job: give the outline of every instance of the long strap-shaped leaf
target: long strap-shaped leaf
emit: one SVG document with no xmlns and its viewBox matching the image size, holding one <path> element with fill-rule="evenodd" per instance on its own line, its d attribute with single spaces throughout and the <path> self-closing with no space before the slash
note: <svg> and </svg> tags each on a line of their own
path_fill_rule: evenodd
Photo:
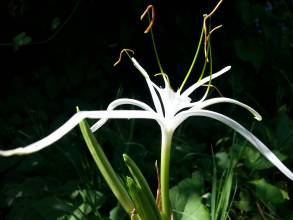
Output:
<svg viewBox="0 0 293 220">
<path fill-rule="evenodd" d="M 89 126 L 86 120 L 82 120 L 79 124 L 83 137 L 90 152 L 97 166 L 108 185 L 122 206 L 129 215 L 131 215 L 132 210 L 134 210 L 134 205 L 127 191 L 125 186 L 117 175 L 112 167 L 100 145 L 91 131 Z"/>
<path fill-rule="evenodd" d="M 135 190 L 133 191 L 140 194 L 136 196 L 134 192 L 130 195 L 136 197 L 140 200 L 141 196 L 142 198 L 143 204 L 143 212 L 147 212 L 147 219 L 154 220 L 159 220 L 161 219 L 161 215 L 156 203 L 155 199 L 152 193 L 148 184 L 140 170 L 135 163 L 128 155 L 124 154 L 123 153 L 123 157 L 126 164 L 133 178 L 133 180 L 128 178 L 128 186 L 130 183 L 130 186 Z M 135 204 L 136 203 L 134 199 L 133 199 Z"/>
<path fill-rule="evenodd" d="M 161 218 L 160 216 L 158 217 L 153 213 L 151 205 L 148 200 L 146 196 L 144 191 L 142 189 L 136 182 L 133 178 L 129 177 L 127 177 L 126 182 L 128 186 L 129 190 L 129 193 L 131 196 L 135 205 L 135 213 L 136 213 L 140 216 L 142 220 L 160 220 Z"/>
</svg>

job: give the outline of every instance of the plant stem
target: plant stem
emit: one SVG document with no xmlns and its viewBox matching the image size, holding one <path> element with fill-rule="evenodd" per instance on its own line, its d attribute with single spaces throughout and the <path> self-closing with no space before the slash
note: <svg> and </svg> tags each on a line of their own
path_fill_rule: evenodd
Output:
<svg viewBox="0 0 293 220">
<path fill-rule="evenodd" d="M 173 130 L 166 130 L 165 128 L 161 128 L 162 133 L 161 154 L 161 171 L 160 175 L 161 183 L 161 192 L 162 212 L 162 220 L 170 220 L 171 218 L 171 211 L 169 195 L 169 177 L 170 159 L 171 141 L 172 143 Z"/>
</svg>

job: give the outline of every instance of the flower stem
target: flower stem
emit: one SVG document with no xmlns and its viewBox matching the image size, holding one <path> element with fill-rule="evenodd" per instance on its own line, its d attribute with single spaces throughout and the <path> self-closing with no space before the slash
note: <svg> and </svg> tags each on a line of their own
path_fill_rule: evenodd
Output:
<svg viewBox="0 0 293 220">
<path fill-rule="evenodd" d="M 161 161 L 161 171 L 160 175 L 161 183 L 161 192 L 162 212 L 162 220 L 170 220 L 171 218 L 171 211 L 169 195 L 169 178 L 170 158 L 171 143 L 172 141 L 173 131 L 169 131 L 164 128 L 161 128 L 162 132 Z"/>
</svg>

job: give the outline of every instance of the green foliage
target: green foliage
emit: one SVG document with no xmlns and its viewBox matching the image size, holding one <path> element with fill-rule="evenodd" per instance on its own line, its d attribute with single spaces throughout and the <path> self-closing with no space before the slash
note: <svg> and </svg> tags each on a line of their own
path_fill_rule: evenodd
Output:
<svg viewBox="0 0 293 220">
<path fill-rule="evenodd" d="M 181 181 L 176 185 L 170 189 L 170 196 L 171 204 L 173 211 L 173 215 L 175 220 L 190 220 L 194 219 L 195 220 L 200 219 L 205 220 L 210 218 L 209 213 L 202 201 L 201 193 L 203 189 L 203 179 L 199 172 L 195 172 L 197 173 L 193 173 L 191 178 L 187 178 Z"/>
<path fill-rule="evenodd" d="M 271 168 L 274 166 L 269 162 L 258 152 L 251 146 L 246 146 L 248 147 L 244 147 L 242 158 L 245 162 L 245 165 L 249 168 L 253 170 L 261 170 Z M 283 154 L 276 150 L 275 149 L 274 153 L 281 161 L 286 159 L 287 157 L 287 156 Z"/>
<path fill-rule="evenodd" d="M 252 184 L 256 187 L 256 196 L 264 202 L 268 204 L 272 203 L 273 204 L 283 203 L 287 200 L 289 200 L 289 197 L 287 192 L 275 186 L 270 184 L 263 179 L 257 179 L 259 180 L 255 180 L 248 182 Z"/>
<path fill-rule="evenodd" d="M 183 213 L 182 211 L 182 216 L 181 220 L 206 220 L 210 219 L 210 217 L 207 209 L 202 203 L 202 199 L 199 195 L 193 194 L 190 196 L 189 196 L 184 208 Z"/>
<path fill-rule="evenodd" d="M 61 218 L 75 220 L 80 219 L 84 219 L 88 216 L 93 214 L 93 212 L 97 214 L 99 209 L 105 201 L 105 199 L 102 193 L 97 191 L 94 192 L 90 190 L 77 190 L 78 186 L 76 182 L 69 182 L 64 185 L 60 185 L 57 180 L 47 179 L 43 177 L 37 177 L 28 179 L 21 184 L 11 183 L 3 188 L 1 206 L 4 209 L 11 206 L 11 212 L 7 215 L 7 219 L 18 219 L 17 215 L 21 215 L 23 219 L 34 219 L 36 218 L 50 220 Z M 85 194 L 90 195 L 94 201 L 90 200 L 89 196 L 85 196 Z"/>
<path fill-rule="evenodd" d="M 243 212 L 247 212 L 246 213 L 250 211 L 251 209 L 251 202 L 249 197 L 249 193 L 248 192 L 243 190 L 239 194 L 239 200 L 234 202 L 236 208 L 237 208 Z"/>
<path fill-rule="evenodd" d="M 217 166 L 214 161 L 213 177 L 212 181 L 211 204 L 211 209 L 210 213 L 211 217 L 211 220 L 225 220 L 229 218 L 229 214 L 234 195 L 236 190 L 236 185 L 235 187 L 233 183 L 234 177 L 234 169 L 235 163 L 232 159 L 228 158 L 226 153 L 218 153 L 217 155 L 220 159 L 218 163 L 221 165 L 225 164 L 225 167 L 222 175 L 220 181 L 218 180 L 217 173 Z M 227 156 L 221 157 L 224 155 L 226 155 Z M 221 155 L 220 157 L 218 156 Z"/>
</svg>

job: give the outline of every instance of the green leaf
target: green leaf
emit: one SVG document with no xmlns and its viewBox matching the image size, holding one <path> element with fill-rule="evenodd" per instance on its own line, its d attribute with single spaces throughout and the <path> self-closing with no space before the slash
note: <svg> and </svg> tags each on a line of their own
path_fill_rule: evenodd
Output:
<svg viewBox="0 0 293 220">
<path fill-rule="evenodd" d="M 191 195 L 190 195 L 184 208 L 184 209 L 181 220 L 210 220 L 210 215 L 208 209 L 203 205 L 201 201 L 202 199 L 201 197 L 194 193 Z"/>
<path fill-rule="evenodd" d="M 144 205 L 145 209 L 147 206 L 149 210 L 148 211 L 149 216 L 152 216 L 151 219 L 161 219 L 160 211 L 159 210 L 156 204 L 155 198 L 154 197 L 146 180 L 141 172 L 135 163 L 128 155 L 124 154 L 123 153 L 123 157 L 126 164 L 136 184 L 140 189 L 140 192 L 144 198 Z"/>
<path fill-rule="evenodd" d="M 130 214 L 134 207 L 131 199 L 127 191 L 125 186 L 115 172 L 112 166 L 106 156 L 102 148 L 98 142 L 94 135 L 91 131 L 89 126 L 86 120 L 82 120 L 79 124 L 83 137 L 90 152 L 96 164 L 105 180 L 112 191 L 127 213 Z M 78 107 L 77 110 L 79 111 Z"/>
<path fill-rule="evenodd" d="M 144 194 L 141 189 L 136 183 L 133 178 L 129 177 L 126 177 L 126 182 L 128 187 L 128 191 L 134 203 L 135 207 L 135 209 L 131 211 L 133 212 L 134 211 L 132 219 L 137 219 L 138 215 L 139 216 L 144 220 L 159 220 L 153 216 L 152 215 L 150 212 L 151 210 L 149 206 L 147 206 L 145 196 L 144 198 Z"/>
<path fill-rule="evenodd" d="M 265 202 L 276 204 L 283 203 L 287 200 L 289 200 L 288 192 L 273 185 L 265 181 L 265 179 L 257 179 L 259 180 L 255 180 L 248 182 L 252 184 L 256 187 L 256 196 Z"/>
<path fill-rule="evenodd" d="M 193 178 L 187 178 L 178 183 L 178 184 L 170 189 L 170 199 L 172 207 L 175 220 L 178 220 L 182 218 L 182 214 L 191 196 L 198 194 L 202 192 L 203 184 L 203 180 L 201 175 L 197 172 L 195 172 L 192 177 Z"/>
</svg>

